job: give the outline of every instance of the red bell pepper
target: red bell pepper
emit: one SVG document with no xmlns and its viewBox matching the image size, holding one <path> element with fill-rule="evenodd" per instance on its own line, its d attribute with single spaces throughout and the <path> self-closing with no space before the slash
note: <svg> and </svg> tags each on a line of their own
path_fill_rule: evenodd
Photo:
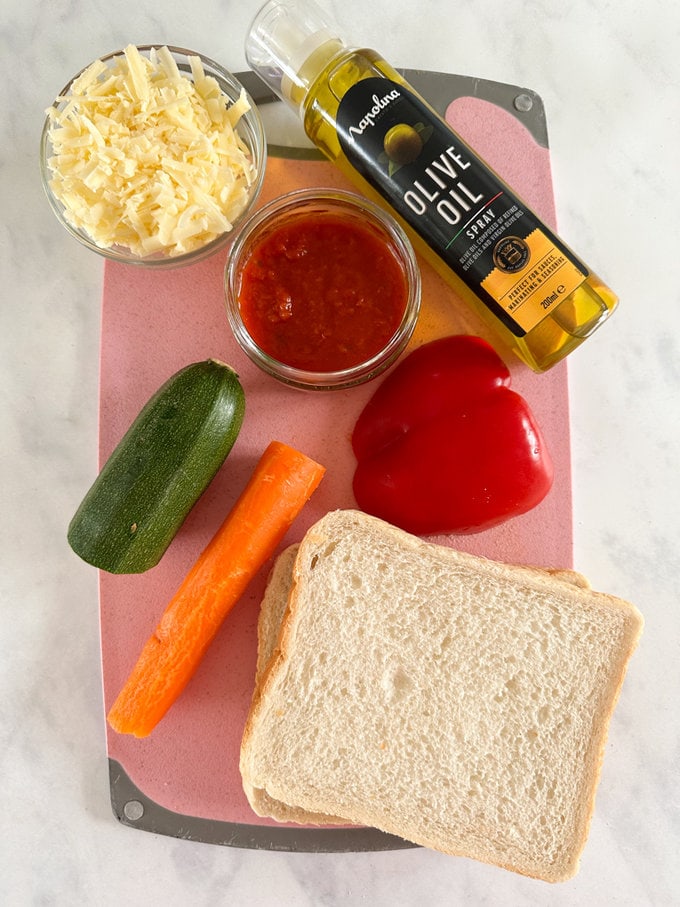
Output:
<svg viewBox="0 0 680 907">
<path fill-rule="evenodd" d="M 352 483 L 357 504 L 363 510 L 415 534 L 453 533 L 459 534 L 483 531 L 535 507 L 548 493 L 553 480 L 553 465 L 538 427 L 525 399 L 510 389 L 510 371 L 491 347 L 481 338 L 457 334 L 423 345 L 407 356 L 381 384 L 359 417 L 351 440 L 358 463 Z"/>
</svg>

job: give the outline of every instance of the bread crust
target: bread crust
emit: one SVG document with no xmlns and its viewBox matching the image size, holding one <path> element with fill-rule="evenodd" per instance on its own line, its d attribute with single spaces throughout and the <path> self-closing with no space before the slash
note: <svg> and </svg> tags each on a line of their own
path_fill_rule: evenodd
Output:
<svg viewBox="0 0 680 907">
<path fill-rule="evenodd" d="M 642 617 L 634 606 L 616 597 L 590 590 L 587 579 L 575 571 L 506 565 L 427 543 L 379 520 L 356 511 L 335 511 L 312 526 L 298 548 L 292 567 L 292 577 L 277 643 L 266 665 L 260 663 L 258 680 L 244 730 L 240 764 L 245 790 L 255 809 L 282 821 L 294 821 L 306 824 L 329 823 L 369 825 L 419 844 L 456 856 L 466 856 L 529 876 L 552 882 L 566 881 L 576 873 L 592 819 L 596 790 L 601 770 L 609 723 L 621 690 L 627 665 L 642 632 Z M 605 688 L 599 691 L 601 705 L 593 717 L 584 757 L 587 764 L 583 774 L 583 793 L 574 807 L 573 833 L 567 850 L 559 859 L 536 865 L 536 859 L 516 846 L 507 848 L 507 855 L 496 845 L 487 847 L 483 830 L 460 843 L 455 830 L 435 836 L 428 834 L 427 829 L 385 809 L 379 799 L 340 804 L 331 792 L 297 791 L 298 797 L 289 796 L 295 787 L 289 783 L 287 789 L 275 778 L 257 779 L 252 758 L 257 749 L 255 732 L 264 713 L 276 699 L 277 686 L 282 682 L 295 655 L 296 634 L 304 604 L 302 598 L 312 560 L 321 551 L 337 543 L 339 533 L 351 533 L 354 528 L 364 535 L 374 533 L 398 552 L 432 552 L 445 567 L 456 567 L 494 577 L 494 582 L 521 587 L 528 596 L 549 596 L 557 590 L 565 600 L 572 600 L 585 608 L 596 606 L 618 613 L 622 629 Z M 493 845 L 494 830 L 490 828 L 485 835 Z M 285 596 L 285 582 L 276 594 Z M 263 652 L 268 642 L 263 638 Z"/>
<path fill-rule="evenodd" d="M 289 546 L 277 558 L 269 574 L 260 611 L 258 622 L 258 648 L 255 679 L 255 692 L 259 688 L 270 661 L 275 652 L 280 629 L 285 619 L 291 587 L 294 563 L 300 546 L 296 543 Z M 347 819 L 320 813 L 314 813 L 272 798 L 265 789 L 252 787 L 243 777 L 243 787 L 250 804 L 256 814 L 265 817 L 273 818 L 282 823 L 289 822 L 301 825 L 326 826 L 348 825 Z"/>
</svg>

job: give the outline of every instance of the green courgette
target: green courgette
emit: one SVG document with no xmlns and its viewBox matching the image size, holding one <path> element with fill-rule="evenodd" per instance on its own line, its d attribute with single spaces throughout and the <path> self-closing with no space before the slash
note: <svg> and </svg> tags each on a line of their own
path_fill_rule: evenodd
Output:
<svg viewBox="0 0 680 907">
<path fill-rule="evenodd" d="M 245 409 L 245 397 L 238 375 L 228 366 L 213 359 L 189 365 L 174 374 L 147 402 L 107 461 L 70 522 L 67 536 L 70 547 L 85 561 L 110 573 L 142 573 L 158 563 L 189 512 L 211 481 L 229 453 L 240 431 Z"/>
</svg>

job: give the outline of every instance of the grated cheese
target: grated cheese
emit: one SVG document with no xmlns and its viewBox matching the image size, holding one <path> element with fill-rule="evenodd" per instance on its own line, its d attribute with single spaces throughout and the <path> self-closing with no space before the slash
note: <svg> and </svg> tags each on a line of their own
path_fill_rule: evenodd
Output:
<svg viewBox="0 0 680 907">
<path fill-rule="evenodd" d="M 124 247 L 142 257 L 159 253 L 175 256 L 196 250 L 232 229 L 233 223 L 247 205 L 249 188 L 256 178 L 254 163 L 235 127 L 250 107 L 244 91 L 231 105 L 214 78 L 205 74 L 199 57 L 190 57 L 191 79 L 181 73 L 167 46 L 151 51 L 147 58 L 132 44 L 108 66 L 97 60 L 74 81 L 68 95 L 59 97 L 47 113 L 50 119 L 49 138 L 53 152 L 48 162 L 51 173 L 50 189 L 64 207 L 66 220 L 76 229 L 84 230 L 99 248 Z"/>
</svg>

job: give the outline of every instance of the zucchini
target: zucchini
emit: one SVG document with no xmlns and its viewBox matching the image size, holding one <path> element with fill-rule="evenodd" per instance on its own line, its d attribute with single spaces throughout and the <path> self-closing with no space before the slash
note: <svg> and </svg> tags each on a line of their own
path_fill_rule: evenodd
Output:
<svg viewBox="0 0 680 907">
<path fill-rule="evenodd" d="M 237 374 L 228 366 L 214 359 L 190 364 L 174 374 L 147 402 L 105 464 L 71 520 L 68 530 L 68 542 L 76 554 L 88 563 L 110 573 L 142 573 L 157 564 L 193 506 L 211 481 L 229 453 L 240 431 L 245 409 L 245 396 Z"/>
</svg>

